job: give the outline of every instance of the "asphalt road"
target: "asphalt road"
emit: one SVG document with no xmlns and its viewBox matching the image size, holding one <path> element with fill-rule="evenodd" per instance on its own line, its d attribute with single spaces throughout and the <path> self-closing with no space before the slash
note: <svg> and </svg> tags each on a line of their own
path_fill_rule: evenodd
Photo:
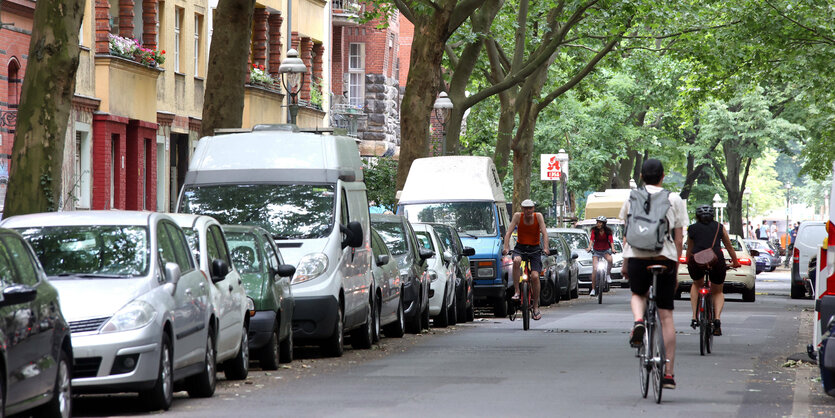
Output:
<svg viewBox="0 0 835 418">
<path fill-rule="evenodd" d="M 806 364 L 786 368 L 786 358 L 804 349 L 810 334 L 812 300 L 789 300 L 788 271 L 780 270 L 758 276 L 756 303 L 744 303 L 738 295 L 730 295 L 722 318 L 724 335 L 716 338 L 713 355 L 699 356 L 698 332 L 689 329 L 689 300 L 676 301 L 675 321 L 677 330 L 676 390 L 664 390 L 662 405 L 640 397 L 636 353 L 626 345 L 631 322 L 627 289 L 614 289 L 604 297 L 603 306 L 587 296 L 543 309 L 543 319 L 533 323 L 531 331 L 523 331 L 521 322 L 480 316 L 476 322 L 399 339 L 386 339 L 373 350 L 349 350 L 342 359 L 319 358 L 316 349 L 298 350 L 303 359 L 272 373 L 253 370 L 246 382 L 220 382 L 215 398 L 191 399 L 179 392 L 170 411 L 163 414 L 170 417 L 299 416 L 381 417 L 398 416 L 660 416 L 704 417 L 745 416 L 767 417 L 835 415 L 835 399 L 822 394 L 815 379 L 817 367 Z M 144 412 L 136 397 L 126 395 L 75 399 L 75 416 L 132 416 L 162 413 Z"/>
</svg>

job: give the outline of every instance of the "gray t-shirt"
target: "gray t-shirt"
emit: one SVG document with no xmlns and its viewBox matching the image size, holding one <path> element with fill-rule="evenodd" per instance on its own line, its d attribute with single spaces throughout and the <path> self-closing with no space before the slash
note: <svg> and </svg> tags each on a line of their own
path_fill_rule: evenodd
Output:
<svg viewBox="0 0 835 418">
<path fill-rule="evenodd" d="M 642 250 L 632 248 L 624 239 L 623 246 L 623 258 L 651 258 L 661 256 L 677 262 L 680 256 L 677 252 L 673 238 L 673 230 L 677 228 L 683 228 L 689 225 L 689 221 L 686 208 L 683 201 L 678 193 L 670 192 L 669 197 L 670 207 L 667 212 L 666 216 L 668 224 L 671 226 L 670 235 L 659 252 Z M 627 200 L 622 207 L 619 216 L 620 219 L 626 220 L 629 212 L 629 200 Z M 663 188 L 646 184 L 646 189 L 648 193 L 653 194 L 663 190 Z"/>
</svg>

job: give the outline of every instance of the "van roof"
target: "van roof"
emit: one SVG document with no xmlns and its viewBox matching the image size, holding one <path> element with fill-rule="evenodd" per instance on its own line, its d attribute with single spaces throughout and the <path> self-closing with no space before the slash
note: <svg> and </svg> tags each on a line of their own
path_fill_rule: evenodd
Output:
<svg viewBox="0 0 835 418">
<path fill-rule="evenodd" d="M 286 170 L 291 172 L 287 180 L 304 180 L 316 183 L 335 182 L 337 178 L 347 181 L 363 181 L 362 165 L 357 144 L 353 138 L 341 136 L 321 135 L 309 133 L 268 130 L 204 137 L 199 141 L 190 164 L 186 180 L 188 184 L 197 184 L 268 180 L 283 181 L 281 175 L 276 175 L 275 170 Z"/>
<path fill-rule="evenodd" d="M 506 202 L 502 187 L 493 161 L 488 157 L 466 156 L 443 156 L 439 157 L 420 158 L 413 161 L 399 201 L 400 204 L 436 202 L 477 201 Z"/>
<path fill-rule="evenodd" d="M 607 189 L 603 192 L 595 192 L 587 197 L 585 212 L 585 219 L 594 219 L 600 216 L 605 216 L 608 218 L 618 218 L 621 209 L 623 205 L 629 198 L 631 189 Z"/>
</svg>

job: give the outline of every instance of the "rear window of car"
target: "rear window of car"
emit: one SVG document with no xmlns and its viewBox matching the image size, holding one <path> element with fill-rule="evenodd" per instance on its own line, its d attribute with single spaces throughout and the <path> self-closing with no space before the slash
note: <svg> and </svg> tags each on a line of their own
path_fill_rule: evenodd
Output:
<svg viewBox="0 0 835 418">
<path fill-rule="evenodd" d="M 377 231 L 393 255 L 402 255 L 407 253 L 407 245 L 405 241 L 405 232 L 402 223 L 382 222 L 380 223 L 374 223 L 374 227 Z"/>
</svg>

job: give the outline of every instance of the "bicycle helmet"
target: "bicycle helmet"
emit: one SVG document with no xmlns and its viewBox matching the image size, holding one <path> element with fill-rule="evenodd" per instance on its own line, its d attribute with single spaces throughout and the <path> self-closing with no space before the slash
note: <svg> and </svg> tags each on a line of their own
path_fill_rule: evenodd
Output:
<svg viewBox="0 0 835 418">
<path fill-rule="evenodd" d="M 605 225 L 607 222 L 607 217 L 603 216 L 598 216 L 596 219 L 596 221 L 602 222 Z"/>
<path fill-rule="evenodd" d="M 709 222 L 713 220 L 714 214 L 714 210 L 712 206 L 706 205 L 700 205 L 696 210 L 696 217 L 701 221 L 705 222 Z"/>
</svg>

